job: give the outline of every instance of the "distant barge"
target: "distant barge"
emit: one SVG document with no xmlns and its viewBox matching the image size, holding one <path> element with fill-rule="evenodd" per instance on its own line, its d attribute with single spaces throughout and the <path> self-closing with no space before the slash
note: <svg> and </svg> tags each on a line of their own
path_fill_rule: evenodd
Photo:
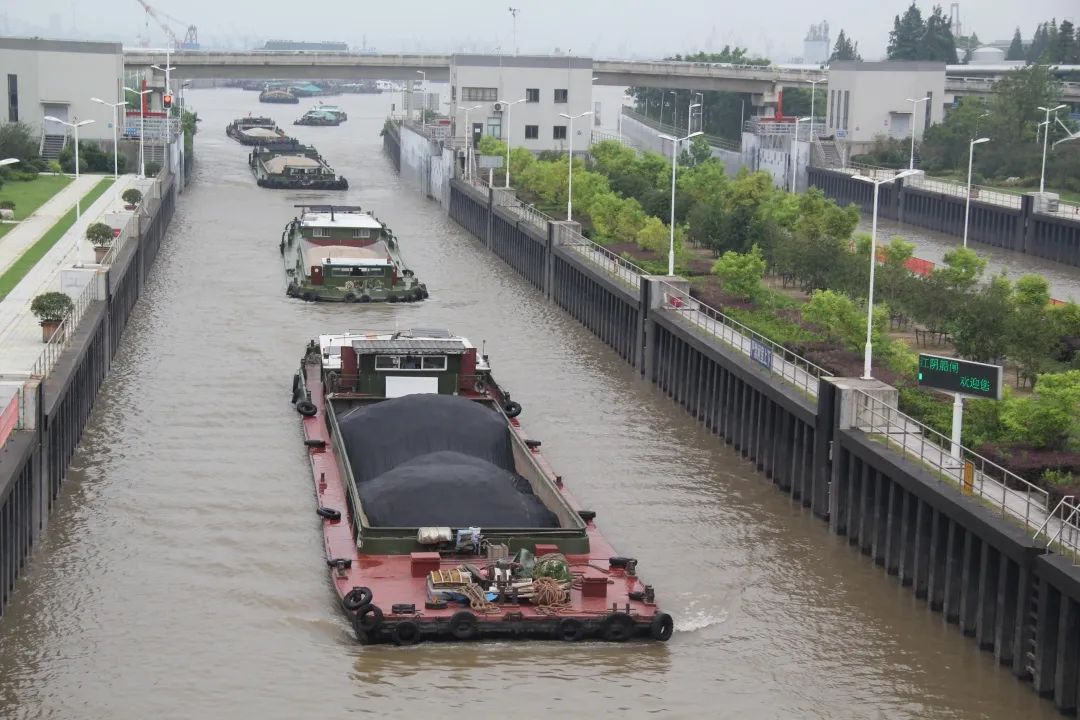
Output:
<svg viewBox="0 0 1080 720">
<path fill-rule="evenodd" d="M 249 117 L 235 120 L 226 127 L 226 134 L 241 144 L 248 146 L 273 147 L 281 147 L 297 145 L 299 141 L 286 135 L 271 118 L 259 117 Z"/>
<path fill-rule="evenodd" d="M 600 534 L 593 511 L 582 509 L 539 453 L 540 442 L 529 438 L 517 420 L 522 408 L 493 379 L 488 361 L 468 340 L 445 331 L 415 330 L 407 332 L 326 334 L 309 343 L 293 382 L 293 403 L 300 414 L 333 585 L 360 642 L 410 645 L 423 640 L 530 639 L 625 641 L 634 638 L 668 641 L 673 632 L 673 619 L 657 607 L 653 587 L 640 580 L 636 559 L 617 555 Z"/>
</svg>

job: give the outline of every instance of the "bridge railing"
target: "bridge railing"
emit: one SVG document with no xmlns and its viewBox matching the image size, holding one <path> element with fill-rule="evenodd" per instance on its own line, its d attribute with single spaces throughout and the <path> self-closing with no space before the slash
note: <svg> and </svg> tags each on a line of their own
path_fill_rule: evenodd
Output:
<svg viewBox="0 0 1080 720">
<path fill-rule="evenodd" d="M 666 123 L 661 123 L 656 119 L 651 118 L 644 114 L 638 112 L 628 106 L 623 106 L 622 111 L 623 115 L 648 126 L 657 131 L 676 137 L 684 137 L 691 132 L 684 126 L 673 125 Z M 702 137 L 712 146 L 735 152 L 741 152 L 741 142 L 705 133 Z"/>
<path fill-rule="evenodd" d="M 905 180 L 909 187 L 961 197 L 965 197 L 968 186 L 939 179 L 929 178 L 924 175 L 914 175 Z M 1022 197 L 983 186 L 973 185 L 971 189 L 971 199 L 986 203 L 996 204 L 1016 209 L 1022 209 Z"/>
<path fill-rule="evenodd" d="M 953 454 L 951 439 L 903 413 L 885 401 L 861 390 L 855 390 L 854 426 L 893 449 L 918 461 L 929 468 L 938 481 L 958 487 L 964 493 L 978 498 L 1004 518 L 1012 518 L 1021 522 L 1033 532 L 1045 527 L 1049 516 L 1049 493 L 964 446 L 958 446 Z"/>
<path fill-rule="evenodd" d="M 525 221 L 542 231 L 547 232 L 548 224 L 554 222 L 553 218 L 538 209 L 534 206 L 519 199 L 513 191 L 502 188 L 495 188 L 495 204 L 512 212 Z"/>
<path fill-rule="evenodd" d="M 646 274 L 645 270 L 631 261 L 613 252 L 607 248 L 585 237 L 580 233 L 564 226 L 561 235 L 561 245 L 571 248 L 621 281 L 635 288 L 641 287 L 641 276 Z"/>
<path fill-rule="evenodd" d="M 734 348 L 774 375 L 798 388 L 811 397 L 817 397 L 820 378 L 830 374 L 826 370 L 788 348 L 775 342 L 722 312 L 693 298 L 686 291 L 661 280 L 663 295 L 661 299 L 663 309 L 676 312 L 682 319 L 714 338 Z"/>
</svg>

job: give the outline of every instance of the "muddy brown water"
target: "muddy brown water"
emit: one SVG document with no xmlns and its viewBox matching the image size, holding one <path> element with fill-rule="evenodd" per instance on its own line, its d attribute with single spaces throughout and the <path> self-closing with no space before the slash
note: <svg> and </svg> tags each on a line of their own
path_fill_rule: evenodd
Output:
<svg viewBox="0 0 1080 720">
<path fill-rule="evenodd" d="M 1054 718 L 1055 711 L 904 588 L 773 486 L 643 380 L 573 319 L 558 310 L 445 216 L 440 206 L 405 186 L 382 153 L 378 133 L 394 95 L 334 97 L 350 116 L 340 128 L 294 128 L 352 182 L 348 193 L 311 194 L 257 189 L 246 166 L 246 150 L 223 135 L 226 122 L 247 112 L 266 113 L 290 124 L 308 106 L 259 106 L 255 93 L 218 89 L 191 91 L 188 100 L 202 115 L 194 182 L 181 198 L 169 234 L 100 396 L 49 527 L 0 624 L 0 718 L 195 718 L 486 717 L 549 718 L 555 713 L 693 718 Z M 329 584 L 297 416 L 289 404 L 290 380 L 306 341 L 321 331 L 442 325 L 487 345 L 496 374 L 524 405 L 523 422 L 620 552 L 634 556 L 678 628 L 668 644 L 426 644 L 408 648 L 356 645 Z M 429 302 L 408 306 L 313 305 L 286 299 L 277 242 L 294 203 L 317 198 L 370 207 L 401 236 L 405 256 L 433 292 Z"/>
</svg>

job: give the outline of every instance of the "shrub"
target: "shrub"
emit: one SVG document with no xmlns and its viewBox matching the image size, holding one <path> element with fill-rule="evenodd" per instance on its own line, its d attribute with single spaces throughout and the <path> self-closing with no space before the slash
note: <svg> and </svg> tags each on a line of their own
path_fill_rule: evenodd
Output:
<svg viewBox="0 0 1080 720">
<path fill-rule="evenodd" d="M 61 174 L 62 170 L 61 165 L 59 161 L 55 159 L 48 161 L 48 170 L 55 175 Z"/>
<path fill-rule="evenodd" d="M 47 292 L 35 297 L 31 305 L 31 312 L 41 321 L 61 321 L 73 310 L 73 303 L 67 294 L 60 292 Z"/>
<path fill-rule="evenodd" d="M 14 210 L 16 206 L 13 200 L 4 200 L 0 202 L 0 209 L 5 209 Z"/>
<path fill-rule="evenodd" d="M 712 266 L 712 272 L 721 278 L 724 290 L 733 295 L 740 298 L 751 300 L 760 295 L 762 288 L 761 281 L 765 271 L 766 265 L 758 245 L 754 244 L 748 253 L 737 253 L 733 251 L 728 251 Z"/>
<path fill-rule="evenodd" d="M 132 205 L 136 205 L 140 203 L 143 197 L 141 192 L 135 188 L 127 188 L 121 196 L 125 203 Z"/>
<path fill-rule="evenodd" d="M 100 222 L 96 222 L 87 227 L 86 233 L 86 238 L 96 247 L 107 247 L 112 245 L 114 238 L 114 231 L 109 225 Z"/>
<path fill-rule="evenodd" d="M 149 162 L 145 164 L 145 173 L 147 177 L 156 177 L 161 171 L 162 167 L 160 163 L 154 162 Z"/>
</svg>

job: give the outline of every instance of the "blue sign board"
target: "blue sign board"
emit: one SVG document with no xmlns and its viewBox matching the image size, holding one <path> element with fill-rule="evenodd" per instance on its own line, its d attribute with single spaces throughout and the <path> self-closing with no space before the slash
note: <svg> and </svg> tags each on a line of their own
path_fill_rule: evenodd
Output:
<svg viewBox="0 0 1080 720">
<path fill-rule="evenodd" d="M 751 339 L 751 344 L 750 355 L 751 359 L 765 367 L 771 369 L 773 357 L 773 353 L 772 348 L 755 339 Z"/>
</svg>

